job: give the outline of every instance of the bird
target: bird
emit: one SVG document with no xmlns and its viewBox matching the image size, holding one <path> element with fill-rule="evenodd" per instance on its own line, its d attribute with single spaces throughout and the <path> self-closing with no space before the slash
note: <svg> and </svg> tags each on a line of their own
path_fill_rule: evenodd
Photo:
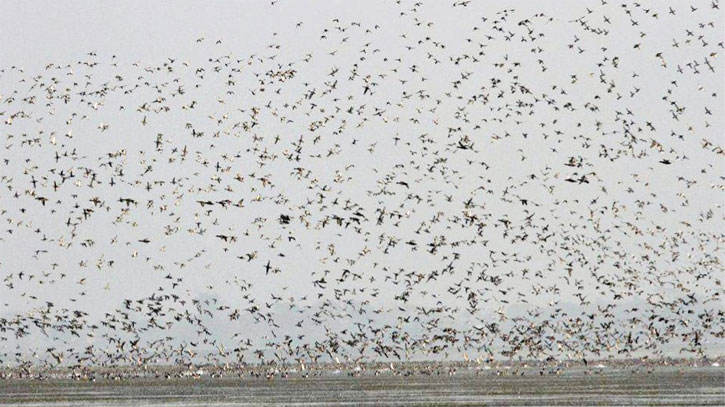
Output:
<svg viewBox="0 0 725 407">
<path fill-rule="evenodd" d="M 178 376 L 243 370 L 254 364 L 270 369 L 259 376 L 270 379 L 293 372 L 306 376 L 325 368 L 342 369 L 381 362 L 379 373 L 404 375 L 403 362 L 417 361 L 450 361 L 473 367 L 498 360 L 575 364 L 591 370 L 603 359 L 665 360 L 666 356 L 702 359 L 723 344 L 722 121 L 716 113 L 722 105 L 722 20 L 717 1 L 692 5 L 623 3 L 575 4 L 566 12 L 541 5 L 500 9 L 468 0 L 449 3 L 398 0 L 364 15 L 324 18 L 302 14 L 291 24 L 280 19 L 259 50 L 226 50 L 231 39 L 205 40 L 209 32 L 189 41 L 187 61 L 172 55 L 125 61 L 117 44 L 47 61 L 45 65 L 22 68 L 12 60 L 0 65 L 0 117 L 3 137 L 0 186 L 0 276 L 2 365 L 23 366 L 24 372 L 65 370 L 71 377 L 91 366 L 108 375 L 136 371 L 168 374 L 166 366 L 178 367 Z"/>
</svg>

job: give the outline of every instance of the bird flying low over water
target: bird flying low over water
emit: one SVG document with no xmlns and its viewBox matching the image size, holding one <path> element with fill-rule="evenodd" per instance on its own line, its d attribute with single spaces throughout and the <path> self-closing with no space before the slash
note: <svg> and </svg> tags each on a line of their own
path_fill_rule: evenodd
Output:
<svg viewBox="0 0 725 407">
<path fill-rule="evenodd" d="M 535 3 L 499 10 L 484 2 L 397 0 L 358 16 L 303 13 L 289 27 L 281 19 L 263 45 L 243 51 L 208 33 L 188 43 L 189 52 L 128 61 L 115 45 L 25 68 L 5 59 L 0 66 L 0 358 L 1 365 L 76 370 L 89 367 L 224 366 L 293 364 L 306 372 L 316 365 L 384 361 L 395 372 L 399 360 L 463 360 L 470 365 L 488 359 L 592 362 L 604 358 L 707 357 L 725 346 L 723 293 L 725 154 L 723 150 L 723 21 L 718 0 L 683 2 L 583 1 L 559 9 Z M 274 1 L 271 10 L 288 6 Z"/>
</svg>

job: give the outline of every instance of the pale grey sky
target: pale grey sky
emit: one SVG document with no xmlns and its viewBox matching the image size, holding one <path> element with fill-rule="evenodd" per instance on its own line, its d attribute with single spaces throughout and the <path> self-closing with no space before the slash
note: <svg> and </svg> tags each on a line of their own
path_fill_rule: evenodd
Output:
<svg viewBox="0 0 725 407">
<path fill-rule="evenodd" d="M 59 315 L 81 309 L 93 324 L 124 308 L 123 301 L 158 295 L 159 286 L 187 300 L 213 300 L 200 315 L 216 341 L 234 347 L 237 332 L 268 352 L 288 334 L 298 347 L 332 333 L 344 338 L 357 322 L 385 331 L 379 339 L 390 344 L 392 330 L 416 338 L 454 326 L 459 341 L 486 321 L 498 321 L 505 327 L 552 317 L 551 337 L 571 335 L 582 347 L 572 351 L 555 347 L 542 353 L 574 357 L 619 340 L 629 331 L 652 338 L 647 319 L 693 294 L 699 302 L 680 306 L 697 312 L 721 311 L 723 160 L 717 149 L 723 143 L 722 14 L 707 1 L 668 5 L 658 2 L 604 4 L 600 1 L 485 3 L 390 1 L 247 2 L 7 2 L 0 17 L 0 104 L 2 232 L 0 239 L 0 316 L 37 316 L 50 300 Z M 678 327 L 674 340 L 688 341 L 681 333 L 701 328 L 711 348 L 723 347 L 708 334 L 722 330 L 722 317 L 705 327 L 702 318 L 673 310 L 670 317 L 694 328 Z M 35 332 L 22 340 L 9 333 L 0 350 L 31 349 L 40 343 L 71 347 Z M 171 333 L 178 339 L 195 341 L 195 330 L 178 322 L 168 330 L 151 329 L 140 336 L 148 342 Z M 200 311 L 188 302 L 182 305 L 165 300 L 163 322 L 176 312 Z M 275 315 L 276 327 L 248 311 L 254 304 Z M 593 315 L 579 338 L 567 320 Z M 197 202 L 227 200 L 245 207 L 202 206 Z M 282 82 L 267 73 L 294 69 L 294 77 Z M 70 340 L 102 346 L 99 335 Z M 71 99 L 45 100 L 48 88 Z M 433 357 L 417 344 L 410 357 Z M 300 160 L 287 160 L 303 138 Z M 75 177 L 54 190 L 56 183 L 72 170 Z M 145 308 L 129 317 L 146 324 Z M 344 225 L 355 212 L 368 220 Z M 457 343 L 450 353 L 476 352 Z M 598 333 L 607 320 L 615 323 L 610 333 Z M 475 292 L 478 310 L 471 313 L 470 293 Z M 314 286 L 328 269 L 325 289 Z M 265 274 L 267 261 L 282 272 Z M 292 216 L 288 226 L 277 221 L 282 214 Z M 228 318 L 236 308 L 242 312 L 239 321 Z M 436 317 L 428 309 L 449 306 Z M 600 310 L 615 303 L 611 317 Z M 138 205 L 118 201 L 132 197 Z"/>
</svg>

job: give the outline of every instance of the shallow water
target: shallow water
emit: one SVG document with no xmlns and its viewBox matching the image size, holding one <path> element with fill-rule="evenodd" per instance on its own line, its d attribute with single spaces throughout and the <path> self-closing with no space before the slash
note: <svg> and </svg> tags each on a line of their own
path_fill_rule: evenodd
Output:
<svg viewBox="0 0 725 407">
<path fill-rule="evenodd" d="M 460 371 L 455 375 L 428 376 L 420 375 L 406 377 L 389 375 L 352 377 L 342 374 L 306 378 L 294 377 L 272 380 L 245 378 L 159 380 L 155 379 L 139 379 L 120 381 L 81 382 L 65 380 L 41 382 L 10 380 L 0 382 L 0 405 L 45 406 L 218 406 L 237 405 L 252 406 L 275 405 L 314 406 L 341 405 L 402 405 L 406 406 L 481 405 L 514 405 L 518 406 L 541 405 L 725 405 L 725 368 L 660 368 L 651 373 L 629 370 L 571 371 L 561 375 L 539 375 L 534 371 L 527 371 L 525 376 L 504 375 L 499 377 L 490 371 L 481 371 L 479 375 L 471 371 Z"/>
</svg>

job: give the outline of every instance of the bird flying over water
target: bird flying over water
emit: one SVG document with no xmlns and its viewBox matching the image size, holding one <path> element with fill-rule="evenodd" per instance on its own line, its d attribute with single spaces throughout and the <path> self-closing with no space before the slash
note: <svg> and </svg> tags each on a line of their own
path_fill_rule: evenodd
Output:
<svg viewBox="0 0 725 407">
<path fill-rule="evenodd" d="M 722 18 L 718 2 L 661 3 L 586 1 L 568 11 L 530 8 L 498 9 L 476 1 L 437 2 L 399 0 L 368 16 L 296 21 L 253 52 L 230 51 L 226 39 L 199 37 L 188 44 L 192 56 L 171 55 L 135 62 L 116 57 L 114 46 L 23 69 L 6 60 L 0 68 L 0 280 L 0 362 L 58 368 L 249 363 L 314 365 L 421 359 L 484 359 L 593 360 L 608 357 L 662 357 L 673 344 L 677 355 L 699 357 L 723 345 L 723 146 Z"/>
</svg>

